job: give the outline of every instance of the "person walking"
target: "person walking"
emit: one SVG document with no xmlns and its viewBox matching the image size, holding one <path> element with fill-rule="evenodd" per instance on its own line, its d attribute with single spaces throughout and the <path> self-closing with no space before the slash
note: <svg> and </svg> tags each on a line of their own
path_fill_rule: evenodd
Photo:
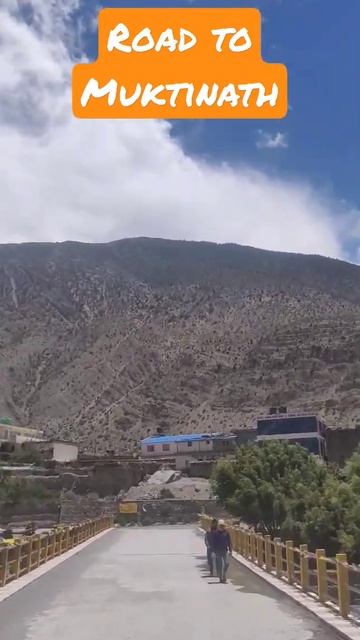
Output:
<svg viewBox="0 0 360 640">
<path fill-rule="evenodd" d="M 215 553 L 217 574 L 221 583 L 226 583 L 227 572 L 229 565 L 229 554 L 232 555 L 232 544 L 230 535 L 226 528 L 224 520 L 219 520 L 217 529 L 214 533 L 213 538 L 213 548 Z"/>
<path fill-rule="evenodd" d="M 214 563 L 215 558 L 213 541 L 214 535 L 217 530 L 217 520 L 213 519 L 211 523 L 210 530 L 205 533 L 205 544 L 207 548 L 207 557 L 209 568 L 211 578 L 214 574 L 214 568 L 215 561 Z"/>
</svg>

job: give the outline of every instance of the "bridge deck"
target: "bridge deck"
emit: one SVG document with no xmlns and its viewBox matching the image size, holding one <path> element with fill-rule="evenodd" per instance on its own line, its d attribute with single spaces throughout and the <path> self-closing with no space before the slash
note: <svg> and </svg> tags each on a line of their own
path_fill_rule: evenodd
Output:
<svg viewBox="0 0 360 640">
<path fill-rule="evenodd" d="M 194 527 L 153 527 L 155 528 L 114 530 L 79 553 L 0 604 L 0 637 L 9 640 L 100 640 L 103 636 L 107 640 L 235 640 L 335 640 L 336 636 L 323 627 L 316 619 L 233 561 L 229 573 L 229 584 L 223 585 L 208 577 L 205 561 L 203 539 Z"/>
</svg>

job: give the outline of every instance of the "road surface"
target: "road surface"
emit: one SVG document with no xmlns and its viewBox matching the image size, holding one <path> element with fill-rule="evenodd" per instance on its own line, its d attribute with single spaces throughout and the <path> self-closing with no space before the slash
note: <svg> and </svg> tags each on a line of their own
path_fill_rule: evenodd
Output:
<svg viewBox="0 0 360 640">
<path fill-rule="evenodd" d="M 232 560 L 228 584 L 222 585 L 215 579 L 209 578 L 205 560 L 203 538 L 196 528 L 187 527 L 120 528 L 112 531 L 54 569 L 0 604 L 0 638 L 6 640 L 126 640 L 323 640 L 337 640 L 337 636 L 321 625 L 313 616 Z"/>
</svg>

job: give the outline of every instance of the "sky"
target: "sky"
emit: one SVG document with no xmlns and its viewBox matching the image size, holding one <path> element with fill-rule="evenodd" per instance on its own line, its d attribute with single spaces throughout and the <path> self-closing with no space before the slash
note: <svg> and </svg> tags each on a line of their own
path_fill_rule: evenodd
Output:
<svg viewBox="0 0 360 640">
<path fill-rule="evenodd" d="M 136 236 L 237 243 L 275 250 L 319 254 L 360 262 L 360 127 L 359 38 L 360 2 L 351 0 L 340 3 L 335 0 L 276 0 L 221 2 L 222 7 L 258 7 L 262 13 L 262 54 L 265 61 L 285 63 L 288 69 L 290 107 L 286 119 L 270 121 L 214 120 L 167 121 L 153 120 L 78 120 L 72 115 L 70 77 L 74 63 L 97 58 L 97 12 L 101 6 L 119 6 L 123 3 L 109 0 L 103 5 L 93 0 L 0 0 L 0 242 L 80 240 L 86 242 L 101 242 Z M 158 1 L 128 0 L 122 6 L 133 7 L 159 6 L 216 7 L 221 3 L 208 0 Z"/>
</svg>

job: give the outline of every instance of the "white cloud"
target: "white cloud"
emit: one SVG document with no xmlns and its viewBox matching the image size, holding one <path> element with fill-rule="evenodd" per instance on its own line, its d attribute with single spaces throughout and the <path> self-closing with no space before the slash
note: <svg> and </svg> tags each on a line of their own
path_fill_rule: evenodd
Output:
<svg viewBox="0 0 360 640">
<path fill-rule="evenodd" d="M 342 251 L 333 213 L 338 204 L 326 200 L 306 184 L 285 182 L 245 166 L 233 167 L 211 165 L 186 155 L 179 143 L 172 138 L 170 124 L 163 121 L 76 120 L 71 113 L 70 77 L 74 48 L 78 47 L 79 25 L 70 30 L 71 13 L 79 0 L 30 0 L 27 4 L 26 21 L 21 15 L 20 0 L 7 0 L 0 13 L 0 23 L 4 36 L 0 53 L 0 213 L 2 242 L 61 240 L 103 241 L 138 235 L 238 243 L 279 250 L 295 251 L 340 256 Z"/>
<path fill-rule="evenodd" d="M 258 138 L 256 142 L 256 146 L 260 149 L 271 149 L 286 148 L 290 145 L 288 145 L 287 135 L 283 133 L 279 132 L 272 135 L 259 129 L 258 134 Z"/>
</svg>

